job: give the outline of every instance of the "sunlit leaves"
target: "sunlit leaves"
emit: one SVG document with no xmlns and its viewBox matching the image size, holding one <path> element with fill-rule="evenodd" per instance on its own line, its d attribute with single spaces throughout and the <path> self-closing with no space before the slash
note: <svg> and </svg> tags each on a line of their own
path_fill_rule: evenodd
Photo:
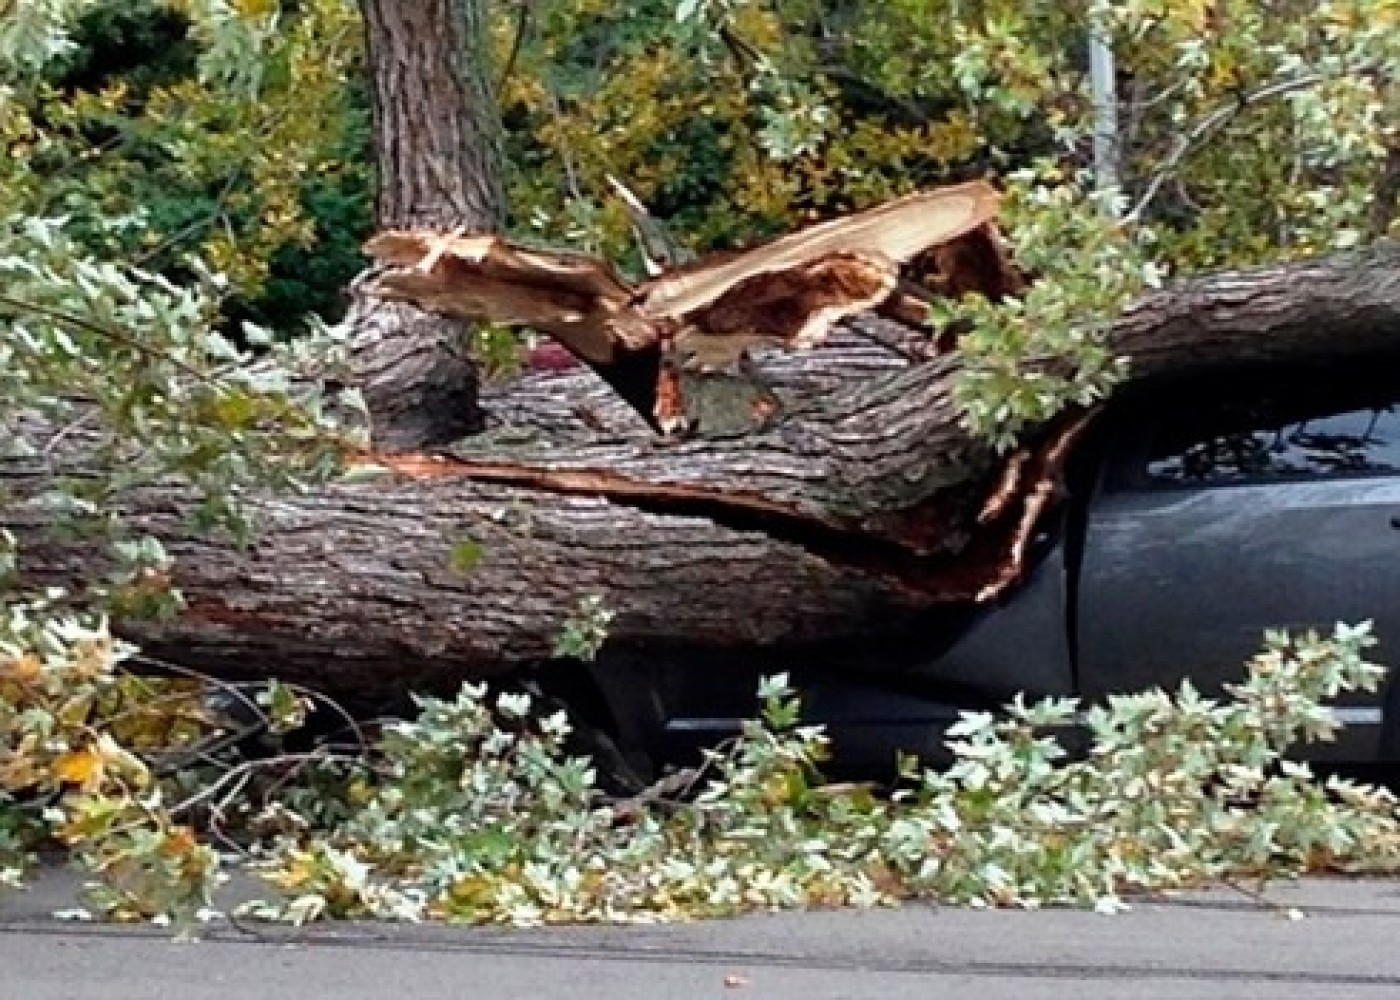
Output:
<svg viewBox="0 0 1400 1000">
<path fill-rule="evenodd" d="M 1374 192 L 1395 137 L 1400 39 L 1393 0 L 1286 5 L 1287 13 L 1248 0 L 1029 5 L 1002 0 L 972 5 L 916 0 L 832 4 L 814 0 L 686 2 L 659 0 L 605 9 L 546 2 L 503 95 L 514 128 L 516 213 L 543 235 L 624 256 L 630 243 L 626 217 L 606 196 L 605 173 L 619 174 L 670 221 L 681 241 L 697 249 L 738 243 L 952 177 L 989 173 L 1009 183 L 1012 243 L 1040 286 L 999 310 L 957 305 L 951 310 L 978 327 L 963 343 L 973 369 L 959 390 L 969 426 L 1001 445 L 1064 405 L 1101 397 L 1120 372 L 1102 346 L 1107 323 L 1137 287 L 1173 275 L 1348 247 L 1376 235 Z M 1089 169 L 1093 114 L 1084 46 L 1095 17 L 1110 37 L 1118 67 L 1119 218 L 1128 213 L 1127 232 L 1087 225 Z M 1032 232 L 1023 205 L 1041 197 Z M 1033 165 L 1040 173 L 1033 184 L 1015 176 Z M 515 37 L 503 23 L 498 29 L 501 47 Z"/>
<path fill-rule="evenodd" d="M 1088 405 L 1107 395 L 1122 375 L 1122 364 L 1107 345 L 1107 333 L 1114 318 L 1139 290 L 1160 280 L 1150 256 L 1150 233 L 1121 228 L 1104 209 L 1103 201 L 1084 190 L 1087 178 L 1078 183 L 1050 167 L 1011 175 L 1004 207 L 1004 227 L 1019 264 L 1037 278 L 1021 296 L 996 306 L 978 297 L 935 306 L 933 319 L 941 328 L 957 324 L 970 328 L 957 345 L 966 362 L 956 389 L 968 426 L 1000 448 L 1010 447 L 1024 428 L 1046 420 L 1069 404 Z"/>
<path fill-rule="evenodd" d="M 71 847 L 76 858 L 101 881 L 92 887 L 92 901 L 111 916 L 131 918 L 161 917 L 189 924 L 208 903 L 218 872 L 217 854 L 169 816 L 147 763 L 117 740 L 109 729 L 101 707 L 121 683 L 117 667 L 134 651 L 113 639 L 103 626 L 89 626 L 37 606 L 9 605 L 0 617 L 0 868 L 13 873 L 25 866 L 28 847 L 41 830 L 38 805 L 48 834 Z"/>
<path fill-rule="evenodd" d="M 245 15 L 280 27 L 255 60 L 270 71 L 255 92 L 220 90 L 213 82 L 152 76 L 138 84 L 118 79 L 91 90 L 26 75 L 0 45 L 0 70 L 18 82 L 0 93 L 0 127 L 15 153 L 0 168 L 0 390 L 0 456 L 25 462 L 40 484 L 22 503 L 52 530 L 86 531 L 94 538 L 90 572 L 70 601 L 99 600 L 121 616 L 163 614 L 178 607 L 167 557 L 153 541 L 127 535 L 115 503 L 131 487 L 178 478 L 196 487 L 195 527 L 251 538 L 242 496 L 251 486 L 295 486 L 333 471 L 348 442 L 322 413 L 314 388 L 297 388 L 286 366 L 270 356 L 257 361 L 218 326 L 221 302 L 234 286 L 256 286 L 274 248 L 309 236 L 299 203 L 302 172 L 340 131 L 335 112 L 344 111 L 343 67 L 357 45 L 344 35 L 354 10 L 329 0 L 300 6 L 296 17 L 284 18 L 268 5 L 245 11 L 217 3 L 206 10 L 209 32 L 236 31 Z M 153 217 L 169 186 L 201 190 L 222 186 L 206 218 L 163 231 Z M 69 49 L 64 31 L 76 27 L 83 4 L 47 5 L 54 54 Z M 279 89 L 306 102 L 309 115 L 292 115 L 273 99 Z M 13 577 L 13 552 L 25 539 L 6 536 L 4 570 Z M 266 332 L 249 329 L 241 342 L 267 348 Z M 24 579 L 6 578 L 8 600 L 23 592 Z M 328 356 L 337 349 L 322 340 L 317 349 Z M 268 141 L 249 147 L 253 131 Z M 242 197 L 241 215 L 229 206 Z M 0 494 L 16 510 L 20 500 Z M 189 253 L 203 244 L 206 258 Z"/>
<path fill-rule="evenodd" d="M 201 53 L 199 60 L 201 78 L 245 99 L 258 97 L 269 55 L 282 19 L 281 3 L 246 0 L 236 3 L 226 0 L 178 0 L 177 7 L 189 17 L 193 32 L 200 45 Z"/>
<path fill-rule="evenodd" d="M 36 74 L 55 58 L 72 49 L 71 29 L 73 22 L 97 0 L 14 0 L 0 7 L 0 83 Z"/>
<path fill-rule="evenodd" d="M 702 771 L 633 799 L 610 799 L 599 790 L 592 764 L 569 751 L 570 724 L 562 714 L 545 714 L 528 694 L 466 685 L 455 699 L 421 699 L 418 719 L 386 726 L 371 758 L 341 784 L 342 808 L 335 808 L 308 778 L 305 788 L 284 782 L 256 822 L 270 840 L 257 868 L 285 896 L 245 907 L 246 915 L 297 922 L 334 917 L 510 923 L 671 919 L 779 907 L 873 905 L 909 897 L 994 906 L 1079 905 L 1113 913 L 1135 894 L 1225 879 L 1282 877 L 1318 867 L 1392 872 L 1400 868 L 1400 819 L 1391 793 L 1336 780 L 1323 784 L 1281 755 L 1297 743 L 1331 738 L 1337 727 L 1323 700 L 1380 685 L 1384 671 L 1364 658 L 1373 640 L 1365 627 L 1339 627 L 1331 637 L 1271 635 L 1242 680 L 1216 699 L 1191 688 L 1117 695 L 1086 709 L 1070 700 L 1015 701 L 1000 713 L 969 713 L 947 732 L 955 763 L 945 771 L 923 771 L 906 759 L 902 790 L 889 798 L 861 785 L 827 784 L 819 772 L 831 745 L 822 728 L 802 724 L 801 700 L 782 675 L 760 685 L 761 716 L 707 756 Z M 65 842 L 94 880 L 86 897 L 110 917 L 202 920 L 220 875 L 216 853 L 180 818 L 188 803 L 164 806 L 171 785 L 113 736 L 112 721 L 134 715 L 101 708 L 124 681 L 114 668 L 132 652 L 107 634 L 37 607 L 12 609 L 0 629 L 0 882 L 15 883 L 33 838 L 45 832 Z M 275 719 L 299 712 L 297 692 L 272 688 L 264 700 Z M 1083 755 L 1070 757 L 1060 736 L 1078 726 Z"/>
<path fill-rule="evenodd" d="M 176 50 L 192 41 L 200 72 L 190 68 L 98 81 L 90 88 L 34 80 L 0 93 L 0 132 L 16 155 L 0 167 L 0 203 L 8 214 L 65 215 L 74 219 L 72 231 L 92 253 L 131 257 L 156 269 L 183 268 L 182 256 L 193 250 L 230 279 L 232 291 L 255 295 L 264 285 L 275 252 L 309 243 L 315 235 L 301 200 L 310 176 L 349 172 L 367 185 L 367 164 L 340 162 L 345 137 L 359 122 L 345 82 L 360 58 L 360 28 L 355 6 L 347 0 L 323 0 L 291 6 L 278 3 L 231 3 L 224 0 L 140 0 L 124 13 L 120 28 L 156 21 L 157 12 L 175 10 L 190 18 L 188 32 L 171 37 Z M 126 227 L 98 223 L 103 219 L 129 219 Z M 63 65 L 50 68 L 61 80 Z"/>
<path fill-rule="evenodd" d="M 8 364 L 0 375 L 0 390 L 9 403 L 0 418 L 0 441 L 19 441 L 29 434 L 22 423 L 42 415 L 56 433 L 88 448 L 88 457 L 111 473 L 103 480 L 88 479 L 70 502 L 59 494 L 77 489 L 75 481 L 59 477 L 52 482 L 54 508 L 96 523 L 106 518 L 102 500 L 135 483 L 177 474 L 198 485 L 206 495 L 208 516 L 240 531 L 233 498 L 244 484 L 258 480 L 288 483 L 301 476 L 331 469 L 342 446 L 315 413 L 285 386 L 243 363 L 245 358 L 209 327 L 214 314 L 213 286 L 177 286 L 156 274 L 87 257 L 59 221 L 30 218 L 0 229 L 0 333 Z"/>
<path fill-rule="evenodd" d="M 1103 333 L 1128 298 L 1172 273 L 1306 253 L 1369 239 L 1377 167 L 1395 144 L 1396 5 L 1388 0 L 1299 5 L 1297 17 L 1248 2 L 1101 4 L 1120 60 L 1123 190 L 1114 204 L 1090 196 L 1083 50 L 1089 6 L 934 0 L 538 2 L 500 96 L 513 131 L 515 226 L 617 256 L 629 240 L 626 215 L 606 194 L 606 174 L 621 175 L 696 249 L 745 241 L 942 179 L 989 173 L 1006 180 L 1005 231 L 1036 285 L 1000 306 L 974 299 L 945 305 L 935 319 L 960 330 L 966 374 L 958 393 L 971 428 L 1000 445 L 1067 405 L 1100 398 L 1119 374 Z M 1378 681 L 1359 632 L 1330 639 L 1273 640 L 1228 701 L 1189 689 L 1118 697 L 1079 716 L 1070 704 L 1014 705 L 1003 715 L 970 715 L 951 732 L 958 759 L 949 772 L 912 775 L 909 793 L 893 801 L 819 780 L 829 745 L 782 678 L 762 688 L 762 717 L 710 756 L 684 801 L 609 802 L 597 791 L 591 764 L 567 753 L 563 717 L 537 718 L 526 695 L 468 688 L 454 701 L 425 701 L 419 720 L 388 729 L 378 747 L 383 774 L 360 774 L 348 788 L 354 815 L 312 832 L 336 807 L 314 785 L 292 787 L 259 817 L 283 836 L 268 870 L 292 898 L 265 911 L 300 921 L 330 914 L 507 921 L 651 919 L 776 906 L 870 903 L 911 894 L 996 906 L 1069 902 L 1115 910 L 1127 891 L 1330 865 L 1395 868 L 1400 850 L 1392 799 L 1341 783 L 1324 790 L 1279 756 L 1285 745 L 1334 733 L 1320 698 Z M 201 523 L 246 531 L 237 500 L 252 484 L 293 486 L 334 464 L 338 443 L 283 369 L 250 362 L 242 347 L 269 340 L 211 329 L 220 295 L 259 288 L 275 251 L 314 239 L 301 197 L 307 174 L 327 172 L 364 185 L 365 166 L 336 158 L 355 111 L 345 85 L 360 59 L 354 7 L 342 0 L 184 0 L 198 67 L 157 79 L 56 87 L 39 71 L 70 50 L 81 3 L 43 0 L 0 22 L 0 130 L 12 155 L 0 168 L 0 397 L 0 455 L 50 464 L 71 444 L 112 476 L 55 478 L 48 494 L 28 500 L 53 519 L 120 538 L 101 584 L 124 613 L 168 609 L 170 566 L 158 545 L 122 536 L 110 502 L 129 486 L 180 476 L 206 496 Z M 101 708 L 121 695 L 111 668 L 125 653 L 104 631 L 10 605 L 0 652 L 0 883 L 9 883 L 36 823 L 106 878 L 99 902 L 116 915 L 194 914 L 207 899 L 218 859 L 156 794 L 152 766 L 123 747 L 159 711 L 131 710 L 121 727 L 104 725 Z M 588 657 L 605 641 L 611 610 L 587 598 L 561 630 L 556 655 Z M 301 692 L 274 684 L 254 701 L 274 733 L 299 724 L 307 707 Z M 1088 727 L 1089 759 L 1070 762 L 1051 731 L 1072 720 Z M 11 586 L 24 538 L 0 537 L 0 576 Z M 463 573 L 488 554 L 459 539 L 445 555 Z M 494 30 L 503 62 L 520 22 L 503 17 Z"/>
<path fill-rule="evenodd" d="M 605 606 L 601 597 L 597 595 L 584 595 L 578 602 L 577 610 L 564 623 L 553 644 L 552 653 L 555 657 L 593 660 L 606 640 L 610 624 L 616 613 Z"/>
</svg>

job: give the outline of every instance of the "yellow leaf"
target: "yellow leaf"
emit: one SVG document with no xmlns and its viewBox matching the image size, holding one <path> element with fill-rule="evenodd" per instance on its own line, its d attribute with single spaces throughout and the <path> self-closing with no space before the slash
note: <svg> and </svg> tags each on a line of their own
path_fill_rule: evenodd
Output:
<svg viewBox="0 0 1400 1000">
<path fill-rule="evenodd" d="M 104 767 L 102 755 L 95 748 L 84 748 L 62 754 L 55 759 L 52 766 L 53 775 L 64 783 L 81 786 L 85 791 L 94 789 L 101 783 Z"/>
<path fill-rule="evenodd" d="M 38 657 L 31 653 L 26 654 L 12 658 L 0 668 L 0 678 L 12 681 L 22 685 L 32 684 L 40 675 L 42 671 L 42 664 Z"/>
<path fill-rule="evenodd" d="M 19 753 L 0 754 L 0 789 L 15 791 L 26 789 L 38 783 L 40 776 L 32 757 Z"/>
</svg>

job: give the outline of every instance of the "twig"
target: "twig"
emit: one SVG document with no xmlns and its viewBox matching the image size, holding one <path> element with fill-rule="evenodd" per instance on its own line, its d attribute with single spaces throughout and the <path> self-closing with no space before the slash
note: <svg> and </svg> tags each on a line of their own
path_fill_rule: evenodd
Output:
<svg viewBox="0 0 1400 1000">
<path fill-rule="evenodd" d="M 141 662 L 160 670 L 197 680 L 218 688 L 237 699 L 256 716 L 263 720 L 263 725 L 270 726 L 271 720 L 255 699 L 247 694 L 240 685 L 224 681 L 188 667 L 141 653 L 132 658 L 133 662 Z M 345 723 L 345 727 L 354 735 L 355 741 L 361 754 L 368 753 L 369 741 L 361 725 L 347 709 L 332 698 L 322 692 L 293 682 L 279 681 L 286 688 L 296 694 L 309 698 L 316 703 L 327 707 Z"/>
<path fill-rule="evenodd" d="M 130 349 L 144 356 L 169 363 L 185 374 L 207 384 L 213 384 L 214 380 L 209 374 L 178 358 L 160 349 L 141 342 L 123 331 L 62 309 L 37 303 L 0 293 L 0 305 L 23 315 L 27 313 L 41 316 L 60 324 L 92 334 Z"/>
<path fill-rule="evenodd" d="M 49 459 L 61 442 L 94 419 L 98 412 L 95 408 L 83 411 L 75 420 L 68 423 L 51 437 L 42 450 L 42 456 Z"/>
<path fill-rule="evenodd" d="M 721 40 L 730 51 L 737 61 L 756 71 L 760 71 L 766 59 L 763 52 L 741 35 L 729 23 L 722 23 L 717 26 L 717 32 Z"/>
<path fill-rule="evenodd" d="M 544 92 L 552 114 L 560 127 L 559 131 L 560 135 L 559 152 L 565 169 L 566 179 L 572 198 L 576 201 L 581 202 L 585 200 L 580 186 L 571 151 L 565 137 L 566 131 L 563 127 L 563 113 L 556 94 L 552 89 L 545 87 Z"/>
<path fill-rule="evenodd" d="M 499 100 L 505 86 L 513 72 L 523 46 L 523 40 L 528 30 L 533 11 L 533 0 L 520 0 L 520 10 L 512 45 L 505 63 L 497 81 L 494 92 Z"/>
<path fill-rule="evenodd" d="M 225 834 L 222 828 L 222 821 L 227 810 L 234 800 L 244 792 L 252 780 L 254 772 L 250 769 L 245 772 L 221 798 L 209 807 L 210 819 L 210 826 L 225 843 L 232 843 L 232 839 Z"/>
<path fill-rule="evenodd" d="M 1222 885 L 1234 891 L 1252 902 L 1261 908 L 1292 918 L 1295 913 L 1302 914 L 1297 908 L 1275 900 L 1270 899 L 1265 895 L 1267 878 L 1260 876 L 1258 888 L 1251 888 L 1242 884 L 1239 880 L 1227 877 L 1222 879 Z"/>
<path fill-rule="evenodd" d="M 678 804 L 677 800 L 689 795 L 702 775 L 702 769 L 688 768 L 665 776 L 633 795 L 615 802 L 612 806 L 614 817 L 620 821 L 628 821 L 640 817 L 647 806 L 658 804 Z"/>
<path fill-rule="evenodd" d="M 203 230 L 211 227 L 225 217 L 223 208 L 236 183 L 242 178 L 243 168 L 239 167 L 230 174 L 216 196 L 209 212 L 193 220 L 172 233 L 167 234 L 161 242 L 134 258 L 133 263 L 136 267 L 144 267 L 157 257 Z"/>
<path fill-rule="evenodd" d="M 185 799 L 170 806 L 167 811 L 170 817 L 176 818 L 203 802 L 218 796 L 225 788 L 243 779 L 247 775 L 260 769 L 291 764 L 302 766 L 315 763 L 338 763 L 364 767 L 368 767 L 361 758 L 315 751 L 306 753 L 280 755 L 276 757 L 247 761 L 233 767 L 210 784 L 195 792 Z"/>
<path fill-rule="evenodd" d="M 143 653 L 137 653 L 130 658 L 133 663 L 141 663 L 172 674 L 206 683 L 223 691 L 242 703 L 250 712 L 266 721 L 267 717 L 254 698 L 246 693 L 240 685 L 218 679 L 188 667 Z"/>
<path fill-rule="evenodd" d="M 1129 107 L 1141 110 L 1148 110 L 1164 102 L 1186 86 L 1188 79 L 1182 78 L 1166 87 L 1160 92 L 1149 97 L 1132 99 L 1126 102 Z"/>
<path fill-rule="evenodd" d="M 1171 178 L 1188 154 L 1203 141 L 1229 123 L 1237 116 L 1250 107 L 1266 100 L 1317 85 L 1328 78 L 1322 74 L 1314 72 L 1284 80 L 1278 81 L 1239 94 L 1234 101 L 1221 105 L 1180 138 L 1175 147 L 1153 176 L 1142 196 L 1123 221 L 1131 223 L 1139 221 L 1166 181 Z M 1372 64 L 1366 63 L 1352 69 L 1352 73 L 1365 72 Z"/>
</svg>

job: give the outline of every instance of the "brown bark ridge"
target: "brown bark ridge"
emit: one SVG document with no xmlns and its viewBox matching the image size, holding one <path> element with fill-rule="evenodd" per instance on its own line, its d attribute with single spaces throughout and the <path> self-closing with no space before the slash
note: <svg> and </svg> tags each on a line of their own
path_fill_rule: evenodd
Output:
<svg viewBox="0 0 1400 1000">
<path fill-rule="evenodd" d="M 374 140 L 379 180 L 375 220 L 381 228 L 408 226 L 466 227 L 480 231 L 500 228 L 504 205 L 500 169 L 500 126 L 485 74 L 483 0 L 361 0 L 369 58 Z M 354 368 L 369 410 L 373 437 L 380 448 L 405 449 L 436 446 L 479 428 L 482 419 L 477 400 L 477 373 L 465 350 L 466 326 L 404 305 L 370 304 L 358 296 L 346 321 L 354 333 Z"/>
<path fill-rule="evenodd" d="M 122 626 L 155 653 L 225 675 L 277 674 L 363 698 L 421 684 L 490 675 L 540 661 L 584 594 L 597 594 L 615 614 L 610 641 L 618 649 L 648 649 L 660 644 L 806 662 L 823 644 L 870 642 L 898 630 L 918 632 L 939 609 L 994 599 L 1014 586 L 1039 516 L 1055 501 L 1056 470 L 1085 420 L 1070 413 L 1040 430 L 1019 453 L 999 457 L 963 430 L 950 392 L 960 366 L 955 354 L 915 363 L 878 342 L 898 342 L 898 326 L 865 314 L 819 350 L 759 359 L 765 377 L 788 403 L 784 417 L 756 433 L 661 444 L 587 371 L 531 376 L 489 395 L 492 427 L 439 453 L 376 455 L 361 462 L 360 475 L 311 494 L 258 497 L 259 534 L 244 552 L 187 528 L 188 495 L 174 487 L 132 492 L 122 503 L 131 522 L 165 541 L 190 606 L 175 622 Z M 1355 354 L 1400 355 L 1400 247 L 1382 244 L 1364 251 L 1183 281 L 1134 303 L 1112 328 L 1113 343 L 1132 358 L 1134 379 L 1165 378 L 1206 367 L 1310 361 Z M 47 470 L 15 458 L 0 467 L 12 504 L 0 514 L 0 525 L 24 531 L 26 571 L 54 584 L 92 575 L 89 547 L 42 530 L 48 515 L 36 498 Z M 463 566 L 462 546 L 480 559 Z"/>
</svg>

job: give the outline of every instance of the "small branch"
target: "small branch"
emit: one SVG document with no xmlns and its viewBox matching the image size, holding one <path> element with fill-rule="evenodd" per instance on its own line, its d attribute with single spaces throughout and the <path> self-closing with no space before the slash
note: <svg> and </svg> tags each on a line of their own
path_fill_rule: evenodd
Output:
<svg viewBox="0 0 1400 1000">
<path fill-rule="evenodd" d="M 663 777 L 630 797 L 613 801 L 611 805 L 616 822 L 630 822 L 640 818 L 649 807 L 659 805 L 678 806 L 691 796 L 708 766 L 708 762 L 700 768 L 686 768 Z"/>
<path fill-rule="evenodd" d="M 513 73 L 523 46 L 525 36 L 529 30 L 533 12 L 533 0 L 520 0 L 520 9 L 511 48 L 497 81 L 494 92 L 498 100 Z"/>
<path fill-rule="evenodd" d="M 166 236 L 160 243 L 137 256 L 133 262 L 137 267 L 144 267 L 162 254 L 206 229 L 211 228 L 226 217 L 223 210 L 228 198 L 243 174 L 243 167 L 234 170 L 228 177 L 215 197 L 213 205 L 209 212 L 195 219 Z"/>
<path fill-rule="evenodd" d="M 1141 198 L 1124 220 L 1129 223 L 1139 221 L 1164 184 L 1172 178 L 1183 161 L 1198 145 L 1231 122 L 1236 117 L 1250 107 L 1272 98 L 1308 88 L 1325 81 L 1327 77 L 1320 73 L 1311 73 L 1285 80 L 1279 81 L 1239 94 L 1234 101 L 1220 106 L 1179 139 L 1175 147 L 1153 176 Z M 1369 63 L 1353 68 L 1352 73 L 1361 73 L 1371 67 Z"/>
<path fill-rule="evenodd" d="M 730 25 L 725 22 L 717 26 L 717 32 L 721 40 L 740 64 L 756 71 L 760 69 L 766 59 L 764 53 L 742 36 Z"/>
<path fill-rule="evenodd" d="M 817 68 L 816 73 L 840 85 L 844 84 L 872 103 L 880 105 L 887 111 L 896 113 L 911 125 L 927 125 L 933 120 L 930 112 L 913 99 L 896 96 L 848 67 L 840 64 L 827 64 Z"/>
<path fill-rule="evenodd" d="M 265 759 L 249 761 L 236 765 L 210 784 L 203 787 L 183 800 L 170 806 L 166 811 L 172 819 L 177 819 L 201 803 L 214 798 L 231 786 L 244 780 L 245 776 L 263 769 L 294 764 L 300 767 L 320 763 L 335 763 L 367 768 L 366 762 L 360 757 L 315 751 L 307 753 L 288 754 Z M 221 806 L 226 808 L 228 800 L 227 794 L 221 801 Z"/>
<path fill-rule="evenodd" d="M 1225 887 L 1237 893 L 1261 908 L 1291 919 L 1299 919 L 1302 915 L 1302 911 L 1296 908 L 1268 898 L 1265 894 L 1267 882 L 1267 876 L 1260 875 L 1258 888 L 1252 888 L 1243 884 L 1240 880 L 1233 878 L 1226 878 L 1221 882 Z"/>
<path fill-rule="evenodd" d="M 143 664 L 158 671 L 194 680 L 219 689 L 239 702 L 253 714 L 264 728 L 271 728 L 272 720 L 256 700 L 245 692 L 242 685 L 226 681 L 174 662 L 143 653 L 137 653 L 132 659 L 133 663 Z M 370 743 L 359 721 L 339 702 L 316 689 L 289 681 L 282 681 L 283 686 L 295 694 L 309 699 L 314 703 L 325 706 L 345 724 L 344 728 L 353 734 L 357 748 L 362 753 L 369 753 Z"/>
<path fill-rule="evenodd" d="M 73 434 L 95 421 L 100 412 L 96 409 L 86 409 L 76 419 L 68 423 L 53 435 L 43 448 L 42 453 L 46 458 L 52 455 L 61 443 Z"/>
<path fill-rule="evenodd" d="M 549 104 L 550 112 L 561 127 L 559 150 L 571 197 L 576 201 L 581 202 L 585 200 L 580 185 L 571 150 L 565 137 L 566 129 L 562 127 L 564 122 L 562 109 L 557 96 L 552 89 L 545 87 L 544 92 Z"/>
<path fill-rule="evenodd" d="M 0 293 L 0 307 L 6 307 L 13 312 L 38 315 L 65 326 L 92 334 L 132 350 L 148 358 L 167 362 L 183 373 L 206 384 L 214 382 L 211 376 L 192 365 L 166 352 L 139 341 L 125 332 L 65 310 Z"/>
</svg>

